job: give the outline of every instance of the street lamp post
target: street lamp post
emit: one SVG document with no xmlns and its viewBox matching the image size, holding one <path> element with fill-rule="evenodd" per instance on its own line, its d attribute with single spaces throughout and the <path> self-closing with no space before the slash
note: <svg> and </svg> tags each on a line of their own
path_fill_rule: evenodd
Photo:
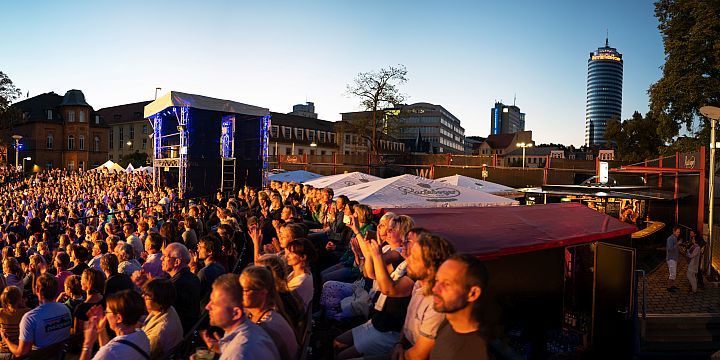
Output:
<svg viewBox="0 0 720 360">
<path fill-rule="evenodd" d="M 711 120 L 710 166 L 709 186 L 709 199 L 708 240 L 708 247 L 707 251 L 708 261 L 708 267 L 707 274 L 711 276 L 712 270 L 712 255 L 714 228 L 713 230 L 714 223 L 713 219 L 714 213 L 714 196 L 715 174 L 715 151 L 717 146 L 716 137 L 716 129 L 720 115 L 720 107 L 705 106 L 700 109 L 700 112 Z"/>
<path fill-rule="evenodd" d="M 522 148 L 522 168 L 525 168 L 525 160 L 526 148 L 532 147 L 534 145 L 531 143 L 518 143 L 517 146 Z"/>
<path fill-rule="evenodd" d="M 15 141 L 15 168 L 18 168 L 19 162 L 19 153 L 20 147 L 19 142 L 22 138 L 22 136 L 20 135 L 13 135 L 12 137 Z"/>
<path fill-rule="evenodd" d="M 29 161 L 33 159 L 30 157 L 24 157 L 23 160 L 22 164 L 23 172 L 25 172 L 25 162 L 26 160 Z"/>
</svg>

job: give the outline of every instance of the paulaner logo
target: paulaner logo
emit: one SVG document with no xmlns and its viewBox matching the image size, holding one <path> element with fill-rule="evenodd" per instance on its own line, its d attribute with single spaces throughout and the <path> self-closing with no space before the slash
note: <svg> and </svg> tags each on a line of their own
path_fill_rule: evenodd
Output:
<svg viewBox="0 0 720 360">
<path fill-rule="evenodd" d="M 443 198 L 449 198 L 458 197 L 461 193 L 455 189 L 442 187 L 433 189 L 431 185 L 422 183 L 417 183 L 418 188 L 411 187 L 407 186 L 403 186 L 399 187 L 399 189 L 403 195 L 413 195 L 432 199 Z"/>
</svg>

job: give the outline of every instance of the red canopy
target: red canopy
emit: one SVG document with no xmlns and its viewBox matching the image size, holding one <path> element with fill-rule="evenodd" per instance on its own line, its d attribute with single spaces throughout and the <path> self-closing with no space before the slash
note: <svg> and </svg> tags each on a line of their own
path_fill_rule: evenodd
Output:
<svg viewBox="0 0 720 360">
<path fill-rule="evenodd" d="M 628 235 L 636 231 L 635 227 L 576 203 L 510 207 L 444 208 L 404 209 L 391 209 L 392 213 L 410 215 L 415 221 L 416 226 L 423 227 L 450 240 L 459 252 L 471 253 L 484 258 L 490 258 L 503 256 L 615 238 Z"/>
</svg>

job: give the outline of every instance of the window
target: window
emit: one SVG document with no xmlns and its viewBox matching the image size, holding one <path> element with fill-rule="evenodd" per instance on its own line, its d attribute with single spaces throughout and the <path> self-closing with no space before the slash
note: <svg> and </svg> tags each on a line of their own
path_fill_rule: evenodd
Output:
<svg viewBox="0 0 720 360">
<path fill-rule="evenodd" d="M 47 163 L 46 161 L 45 168 L 47 169 L 51 169 L 53 168 L 53 164 L 52 161 L 48 161 Z"/>
<path fill-rule="evenodd" d="M 79 150 L 85 150 L 85 140 L 84 135 L 79 135 Z"/>
<path fill-rule="evenodd" d="M 147 148 L 147 140 L 148 140 L 147 138 L 143 138 L 142 141 L 142 150 L 146 150 Z"/>
<path fill-rule="evenodd" d="M 303 129 L 297 128 L 295 128 L 295 135 L 296 139 L 301 140 L 305 139 L 304 138 L 303 133 L 304 133 Z"/>
<path fill-rule="evenodd" d="M 289 127 L 283 127 L 283 137 L 286 139 L 290 139 L 291 137 L 291 128 Z"/>
<path fill-rule="evenodd" d="M 52 148 L 53 150 L 54 141 L 54 137 L 52 133 L 51 133 L 47 135 L 46 142 L 46 148 L 51 150 Z"/>
<path fill-rule="evenodd" d="M 79 164 L 78 169 L 80 169 L 84 170 L 85 166 L 85 165 L 84 161 L 80 161 Z"/>
<path fill-rule="evenodd" d="M 129 125 L 129 139 L 134 139 L 134 125 L 130 124 L 132 125 Z"/>
<path fill-rule="evenodd" d="M 285 155 L 291 155 L 291 148 L 287 147 L 285 149 Z"/>
<path fill-rule="evenodd" d="M 75 112 L 73 111 L 69 111 L 68 114 L 68 122 L 74 122 L 75 120 Z"/>
<path fill-rule="evenodd" d="M 86 122 L 85 113 L 84 111 L 80 111 L 79 114 L 79 122 Z"/>
<path fill-rule="evenodd" d="M 308 141 L 314 142 L 315 140 L 315 131 L 313 130 L 308 130 Z"/>
<path fill-rule="evenodd" d="M 121 149 L 123 148 L 123 141 L 121 138 L 118 142 L 118 148 Z"/>
<path fill-rule="evenodd" d="M 319 142 L 326 142 L 326 133 L 322 131 L 318 131 L 318 138 Z"/>
<path fill-rule="evenodd" d="M 304 150 L 303 148 L 299 148 L 298 151 L 298 155 L 302 155 L 304 154 Z"/>
<path fill-rule="evenodd" d="M 99 136 L 95 136 L 94 139 L 94 148 L 93 148 L 95 152 L 99 152 L 100 150 L 100 140 Z"/>
<path fill-rule="evenodd" d="M 69 161 L 67 166 L 67 170 L 72 171 L 75 169 L 75 162 L 73 161 Z"/>
<path fill-rule="evenodd" d="M 279 138 L 279 126 L 275 125 L 274 124 L 271 128 L 271 137 L 277 138 L 278 136 Z"/>
<path fill-rule="evenodd" d="M 47 110 L 47 120 L 52 120 L 53 118 L 53 110 Z"/>
<path fill-rule="evenodd" d="M 346 143 L 350 143 L 351 141 L 351 135 L 349 134 L 345 134 L 345 141 Z"/>
<path fill-rule="evenodd" d="M 115 130 L 111 129 L 109 131 L 109 148 L 112 149 L 114 148 L 113 143 L 114 145 L 114 131 Z"/>
<path fill-rule="evenodd" d="M 142 129 L 142 133 L 143 135 L 147 135 L 148 133 L 148 128 L 147 124 L 143 124 Z"/>
<path fill-rule="evenodd" d="M 100 117 L 101 116 L 97 115 L 95 117 L 95 124 L 100 124 Z"/>
<path fill-rule="evenodd" d="M 325 150 L 321 150 L 321 155 L 326 155 L 326 151 Z"/>
<path fill-rule="evenodd" d="M 113 155 L 111 154 L 107 155 L 109 156 L 109 160 L 113 160 Z"/>
<path fill-rule="evenodd" d="M 310 155 L 315 155 L 315 150 L 314 149 L 310 149 Z"/>
<path fill-rule="evenodd" d="M 119 139 L 121 143 L 124 139 L 123 127 L 121 127 L 123 126 L 119 127 Z"/>
<path fill-rule="evenodd" d="M 68 138 L 68 150 L 73 150 L 74 148 L 75 143 L 75 139 L 73 135 L 69 135 Z"/>
</svg>

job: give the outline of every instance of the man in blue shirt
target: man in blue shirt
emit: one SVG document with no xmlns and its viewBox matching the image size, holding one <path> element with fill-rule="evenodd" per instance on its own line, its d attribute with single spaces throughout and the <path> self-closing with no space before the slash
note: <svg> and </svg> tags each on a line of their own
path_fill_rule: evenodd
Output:
<svg viewBox="0 0 720 360">
<path fill-rule="evenodd" d="M 209 349 L 220 354 L 220 360 L 248 360 L 257 359 L 280 360 L 279 352 L 271 337 L 258 325 L 247 319 L 242 305 L 243 291 L 257 291 L 253 289 L 243 289 L 239 282 L 239 276 L 235 274 L 224 274 L 217 278 L 213 284 L 209 302 L 206 307 L 208 311 L 210 325 L 220 327 L 224 332 L 222 339 L 216 334 L 212 336 L 203 331 L 202 337 Z"/>
<path fill-rule="evenodd" d="M 70 331 L 72 324 L 72 317 L 68 307 L 55 301 L 58 291 L 57 281 L 51 274 L 44 274 L 36 279 L 35 292 L 40 302 L 39 306 L 23 315 L 19 328 L 19 343 L 15 344 L 8 340 L 4 331 L 0 332 L 1 337 L 16 358 L 26 355 L 32 350 L 46 347 L 63 341 L 70 337 Z"/>
<path fill-rule="evenodd" d="M 671 235 L 667 238 L 666 245 L 666 259 L 669 273 L 667 290 L 670 292 L 674 292 L 678 290 L 678 286 L 675 286 L 675 282 L 677 271 L 677 263 L 679 256 L 679 245 L 681 244 L 681 240 L 679 239 L 681 230 L 680 226 L 675 226 Z"/>
</svg>

